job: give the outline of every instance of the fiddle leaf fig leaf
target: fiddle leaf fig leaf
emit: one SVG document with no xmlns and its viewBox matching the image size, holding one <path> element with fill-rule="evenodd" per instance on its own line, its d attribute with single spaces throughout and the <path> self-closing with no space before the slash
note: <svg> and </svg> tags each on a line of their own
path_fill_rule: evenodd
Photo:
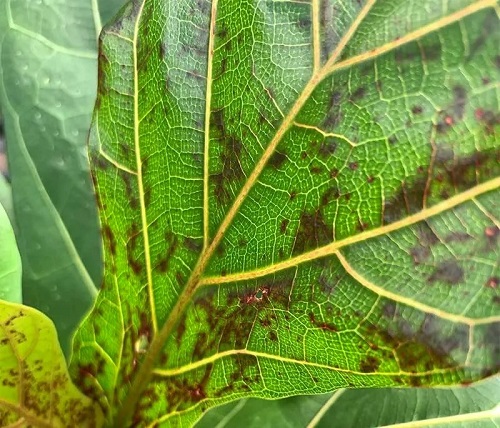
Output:
<svg viewBox="0 0 500 428">
<path fill-rule="evenodd" d="M 498 372 L 498 336 L 500 329 L 498 189 L 500 166 L 498 94 L 499 43 L 498 6 L 496 1 L 349 1 L 341 0 L 277 1 L 134 0 L 103 33 L 100 40 L 98 97 L 90 137 L 90 153 L 105 247 L 105 280 L 93 309 L 76 334 L 71 371 L 83 391 L 100 403 L 110 423 L 120 426 L 192 425 L 208 407 L 244 396 L 270 398 L 330 392 L 341 387 L 426 386 L 468 383 Z"/>
<path fill-rule="evenodd" d="M 3 428 L 7 426 L 66 427 L 72 426 L 85 427 L 101 427 L 104 421 L 101 409 L 73 385 L 69 376 L 64 356 L 58 342 L 54 325 L 50 319 L 35 309 L 22 305 L 0 301 L 0 424 Z"/>
<path fill-rule="evenodd" d="M 347 428 L 400 427 L 424 427 L 435 426 L 456 428 L 462 426 L 495 427 L 500 421 L 500 378 L 497 376 L 467 387 L 437 388 L 414 388 L 340 389 L 331 394 L 292 397 L 280 400 L 244 399 L 215 408 L 206 413 L 196 426 L 198 428 L 236 428 L 242 426 L 253 428 L 272 428 L 276 426 L 325 428 L 335 426 L 341 426 Z"/>
</svg>

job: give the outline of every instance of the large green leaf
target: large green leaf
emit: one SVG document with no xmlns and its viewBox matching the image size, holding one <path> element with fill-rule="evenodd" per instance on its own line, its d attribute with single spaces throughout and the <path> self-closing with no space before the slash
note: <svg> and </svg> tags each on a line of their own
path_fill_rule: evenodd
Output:
<svg viewBox="0 0 500 428">
<path fill-rule="evenodd" d="M 93 427 L 102 426 L 103 420 L 101 409 L 79 391 L 71 382 L 53 323 L 41 313 L 30 307 L 0 301 L 0 426 L 5 427 Z"/>
<path fill-rule="evenodd" d="M 90 136 L 93 171 L 98 195 L 105 247 L 105 280 L 97 302 L 75 338 L 72 372 L 82 389 L 101 403 L 108 418 L 117 426 L 186 425 L 194 422 L 207 407 L 246 395 L 275 398 L 304 393 L 325 393 L 341 387 L 445 385 L 471 381 L 498 372 L 498 337 L 500 326 L 498 189 L 499 185 L 498 106 L 499 27 L 495 0 L 464 1 L 249 1 L 136 0 L 103 32 L 100 54 L 98 99 Z"/>
<path fill-rule="evenodd" d="M 22 271 L 20 255 L 17 247 L 13 229 L 6 211 L 1 203 L 0 206 L 0 300 L 4 300 L 16 303 L 22 303 L 22 292 L 21 277 Z"/>
<path fill-rule="evenodd" d="M 368 428 L 379 426 L 400 426 L 399 424 L 412 423 L 411 427 L 445 426 L 450 427 L 468 426 L 487 427 L 497 427 L 500 420 L 500 380 L 497 376 L 472 386 L 437 389 L 398 389 L 394 388 L 349 390 L 339 390 L 331 394 L 311 396 L 302 396 L 273 401 L 254 399 L 245 399 L 210 410 L 196 426 L 200 428 L 238 428 L 243 426 L 247 428 L 272 428 L 277 426 L 285 428 L 319 427 Z"/>
<path fill-rule="evenodd" d="M 97 47 L 97 36 L 100 30 L 100 20 L 96 0 L 41 1 L 23 0 L 5 0 L 0 4 L 0 102 L 5 122 L 15 215 L 18 228 L 18 242 L 24 266 L 23 281 L 25 303 L 38 308 L 51 317 L 55 323 L 64 349 L 69 351 L 71 334 L 92 303 L 101 280 L 102 266 L 98 222 L 88 167 L 86 140 L 96 93 Z M 116 9 L 118 1 L 107 2 Z"/>
</svg>

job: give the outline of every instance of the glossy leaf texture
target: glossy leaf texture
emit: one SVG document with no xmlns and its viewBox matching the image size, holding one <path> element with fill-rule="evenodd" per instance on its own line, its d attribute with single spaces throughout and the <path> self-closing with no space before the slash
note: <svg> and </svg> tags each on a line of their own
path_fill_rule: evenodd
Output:
<svg viewBox="0 0 500 428">
<path fill-rule="evenodd" d="M 22 303 L 22 286 L 21 282 L 22 268 L 20 255 L 18 251 L 13 229 L 6 211 L 0 203 L 0 300 L 3 300 L 15 303 Z"/>
<path fill-rule="evenodd" d="M 339 390 L 331 394 L 292 397 L 280 400 L 244 399 L 211 410 L 197 423 L 196 428 L 228 428 L 244 426 L 250 428 L 271 428 L 277 426 L 293 428 L 306 427 L 310 428 L 340 426 L 347 428 L 367 428 L 387 426 L 398 427 L 421 427 L 438 426 L 457 427 L 461 426 L 496 427 L 500 421 L 500 379 L 496 377 L 478 383 L 472 386 L 434 389 L 424 388 L 412 388 L 402 389 L 392 388 L 349 390 Z"/>
<path fill-rule="evenodd" d="M 23 427 L 27 426 L 46 427 L 67 427 L 71 426 L 92 427 L 103 426 L 103 417 L 101 409 L 79 391 L 71 382 L 64 357 L 59 344 L 54 326 L 50 319 L 37 310 L 26 306 L 0 301 L 0 426 Z"/>
<path fill-rule="evenodd" d="M 343 387 L 421 386 L 466 383 L 498 372 L 499 299 L 499 199 L 498 94 L 499 42 L 498 7 L 495 1 L 212 1 L 136 0 L 101 35 L 98 98 L 90 136 L 92 168 L 97 191 L 105 248 L 105 280 L 94 308 L 75 338 L 72 374 L 84 392 L 100 402 L 109 420 L 120 426 L 190 425 L 211 405 L 249 395 L 267 398 L 324 393 Z"/>
<path fill-rule="evenodd" d="M 0 104 L 4 116 L 14 207 L 18 229 L 18 242 L 24 266 L 23 279 L 25 303 L 41 310 L 55 322 L 63 348 L 69 352 L 71 335 L 84 314 L 91 306 L 102 277 L 102 261 L 98 222 L 88 167 L 86 141 L 96 94 L 97 68 L 97 36 L 102 26 L 96 0 L 41 1 L 23 0 L 5 0 L 0 4 Z M 117 0 L 108 1 L 108 9 L 117 8 Z"/>
</svg>

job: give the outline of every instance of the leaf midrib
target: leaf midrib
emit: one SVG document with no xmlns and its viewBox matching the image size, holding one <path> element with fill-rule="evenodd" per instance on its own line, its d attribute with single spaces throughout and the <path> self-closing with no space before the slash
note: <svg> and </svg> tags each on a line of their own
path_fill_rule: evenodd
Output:
<svg viewBox="0 0 500 428">
<path fill-rule="evenodd" d="M 439 29 L 487 7 L 494 7 L 497 0 L 480 0 L 456 12 L 423 27 L 424 31 L 415 31 L 393 43 L 389 43 L 365 53 L 335 64 L 341 53 L 377 0 L 368 0 L 359 13 L 323 67 L 314 73 L 285 118 L 227 213 L 213 239 L 208 246 L 206 240 L 201 254 L 184 289 L 161 329 L 154 337 L 117 416 L 115 426 L 125 426 L 132 415 L 142 392 L 149 382 L 154 372 L 154 365 L 164 345 L 194 294 L 202 284 L 201 277 L 208 263 L 224 236 L 227 230 L 282 138 L 288 130 L 296 116 L 320 82 L 329 75 L 340 69 L 368 60 Z M 133 43 L 134 63 L 134 110 L 135 122 L 138 126 L 138 88 L 137 42 L 139 24 L 144 6 L 146 0 L 143 0 L 136 18 Z M 139 130 L 135 125 L 134 133 L 138 170 L 138 178 L 141 206 L 141 216 L 143 224 L 147 226 L 143 187 L 141 194 L 142 175 L 139 146 Z M 153 320 L 156 324 L 156 318 L 153 297 L 152 276 L 149 257 L 147 227 L 143 227 L 145 254 L 148 273 L 148 288 Z M 212 7 L 209 46 L 213 41 L 213 33 L 215 29 L 216 7 Z M 208 207 L 208 185 L 204 183 L 204 207 Z M 208 238 L 207 228 L 208 216 L 204 214 L 204 237 Z M 208 165 L 205 160 L 204 182 L 208 180 Z M 313 62 L 317 65 L 319 61 L 316 57 L 316 47 L 314 46 Z M 210 116 L 210 106 L 207 102 L 205 119 Z M 205 144 L 207 136 L 207 119 L 205 125 Z M 207 93 L 212 90 L 207 87 Z M 318 41 L 315 37 L 313 44 Z"/>
</svg>

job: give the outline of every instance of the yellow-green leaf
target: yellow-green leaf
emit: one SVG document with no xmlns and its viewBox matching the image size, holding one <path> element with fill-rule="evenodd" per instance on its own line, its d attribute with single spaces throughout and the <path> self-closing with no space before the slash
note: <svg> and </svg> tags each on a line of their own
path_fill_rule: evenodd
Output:
<svg viewBox="0 0 500 428">
<path fill-rule="evenodd" d="M 26 427 L 97 427 L 102 426 L 104 420 L 101 409 L 79 391 L 72 383 L 68 373 L 65 360 L 59 344 L 53 323 L 39 311 L 26 306 L 0 301 L 0 424 L 3 428 L 7 426 Z"/>
</svg>

